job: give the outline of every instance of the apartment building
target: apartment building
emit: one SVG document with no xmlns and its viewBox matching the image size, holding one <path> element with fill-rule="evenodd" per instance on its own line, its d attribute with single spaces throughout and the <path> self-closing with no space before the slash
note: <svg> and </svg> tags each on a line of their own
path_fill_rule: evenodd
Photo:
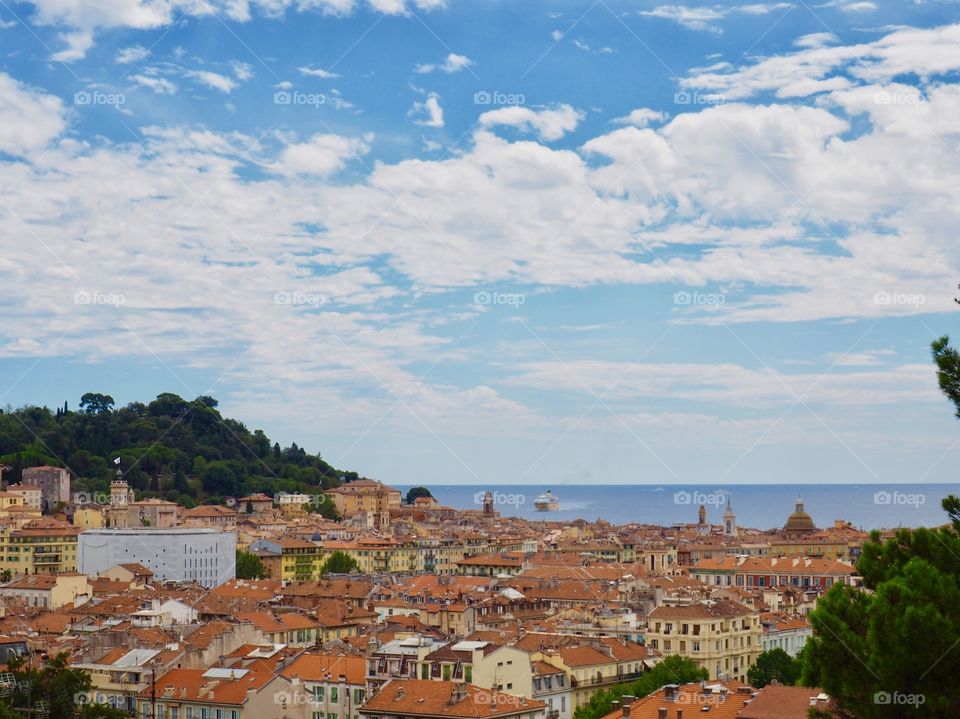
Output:
<svg viewBox="0 0 960 719">
<path fill-rule="evenodd" d="M 299 539 L 287 537 L 283 538 L 265 538 L 257 540 L 250 545 L 250 551 L 262 557 L 269 578 L 291 581 L 311 581 L 319 578 L 325 555 L 324 550 L 319 544 Z"/>
<path fill-rule="evenodd" d="M 89 600 L 92 596 L 92 589 L 86 575 L 66 572 L 57 574 L 43 574 L 21 575 L 0 587 L 0 597 L 4 600 L 17 600 L 30 607 L 39 607 L 54 610 L 68 604 L 75 604 Z"/>
<path fill-rule="evenodd" d="M 56 509 L 59 502 L 67 503 L 71 500 L 70 487 L 70 475 L 67 469 L 49 466 L 41 466 L 22 469 L 21 484 L 39 487 L 41 491 L 41 503 L 43 511 L 49 513 Z"/>
<path fill-rule="evenodd" d="M 801 557 L 732 557 L 725 556 L 702 560 L 689 568 L 689 574 L 697 580 L 713 586 L 734 586 L 749 589 L 771 587 L 793 587 L 824 590 L 839 582 L 854 586 L 860 585 L 860 579 L 854 566 L 844 561 Z"/>
<path fill-rule="evenodd" d="M 156 678 L 156 686 L 149 686 L 140 691 L 138 719 L 264 719 L 268 717 L 283 717 L 287 719 L 311 719 L 308 697 L 299 681 L 268 672 L 253 671 L 243 668 L 225 668 L 216 667 L 208 669 L 173 669 Z"/>
<path fill-rule="evenodd" d="M 360 513 L 371 513 L 374 529 L 381 529 L 388 527 L 390 523 L 390 511 L 400 509 L 402 498 L 401 492 L 376 481 L 362 479 L 344 484 L 339 487 L 328 490 L 325 493 L 333 502 L 338 514 L 342 517 Z"/>
<path fill-rule="evenodd" d="M 300 655 L 280 672 L 287 679 L 299 679 L 310 698 L 311 719 L 360 719 L 359 711 L 366 699 L 365 658 L 360 656 L 331 654 L 320 652 L 309 652 Z"/>
<path fill-rule="evenodd" d="M 762 629 L 759 615 L 745 605 L 729 600 L 707 600 L 689 605 L 657 607 L 649 616 L 645 644 L 665 655 L 677 654 L 689 658 L 708 671 L 709 679 L 730 678 L 746 681 L 746 672 L 762 651 Z"/>
<path fill-rule="evenodd" d="M 24 575 L 42 573 L 55 574 L 65 572 L 76 572 L 78 567 L 78 536 L 81 531 L 65 522 L 46 517 L 30 520 L 17 529 L 5 528 L 0 529 L 0 571 L 8 571 L 12 575 Z"/>
</svg>

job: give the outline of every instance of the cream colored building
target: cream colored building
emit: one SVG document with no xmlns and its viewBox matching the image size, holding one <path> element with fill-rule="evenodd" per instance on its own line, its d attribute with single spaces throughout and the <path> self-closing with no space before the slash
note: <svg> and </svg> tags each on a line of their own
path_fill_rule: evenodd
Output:
<svg viewBox="0 0 960 719">
<path fill-rule="evenodd" d="M 92 590 L 86 575 L 75 573 L 63 573 L 59 574 L 37 574 L 20 576 L 0 587 L 0 596 L 5 602 L 9 600 L 19 600 L 31 607 L 40 607 L 51 610 L 57 609 L 67 604 L 85 603 L 92 595 Z"/>
<path fill-rule="evenodd" d="M 736 679 L 745 683 L 747 671 L 762 651 L 762 628 L 759 614 L 742 604 L 731 600 L 722 599 L 706 601 L 684 606 L 662 606 L 653 610 L 648 617 L 648 627 L 645 637 L 646 645 L 667 655 L 677 654 L 689 658 L 708 671 L 710 679 Z"/>
</svg>

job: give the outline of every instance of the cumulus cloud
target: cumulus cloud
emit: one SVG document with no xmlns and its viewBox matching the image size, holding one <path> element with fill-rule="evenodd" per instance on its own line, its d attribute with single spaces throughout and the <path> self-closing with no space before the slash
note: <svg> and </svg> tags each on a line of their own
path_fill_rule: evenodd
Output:
<svg viewBox="0 0 960 719">
<path fill-rule="evenodd" d="M 666 118 L 665 113 L 645 108 L 639 108 L 632 111 L 626 116 L 615 118 L 613 122 L 619 124 L 624 124 L 633 125 L 639 127 L 645 127 L 652 123 L 661 122 Z"/>
<path fill-rule="evenodd" d="M 281 153 L 279 159 L 271 168 L 282 174 L 326 176 L 344 167 L 347 161 L 368 153 L 372 139 L 371 135 L 359 140 L 331 134 L 317 134 L 305 142 L 288 145 Z"/>
<path fill-rule="evenodd" d="M 423 102 L 415 102 L 408 113 L 415 123 L 426 127 L 441 128 L 444 126 L 444 113 L 439 101 L 439 95 L 431 92 Z"/>
<path fill-rule="evenodd" d="M 0 152 L 19 157 L 29 155 L 46 147 L 65 127 L 63 103 L 57 98 L 21 83 L 4 73 L 0 72 Z"/>
<path fill-rule="evenodd" d="M 537 111 L 526 107 L 516 106 L 501 108 L 483 113 L 478 120 L 483 127 L 508 126 L 534 133 L 542 140 L 551 141 L 560 139 L 567 133 L 576 129 L 578 123 L 583 117 L 583 113 L 564 103 L 556 108 Z"/>
</svg>

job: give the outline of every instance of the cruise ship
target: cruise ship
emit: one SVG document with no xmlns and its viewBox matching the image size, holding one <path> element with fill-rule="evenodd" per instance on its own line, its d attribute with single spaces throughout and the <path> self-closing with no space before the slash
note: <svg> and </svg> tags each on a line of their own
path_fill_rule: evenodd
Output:
<svg viewBox="0 0 960 719">
<path fill-rule="evenodd" d="M 549 489 L 544 493 L 539 495 L 534 502 L 535 509 L 542 512 L 551 511 L 555 511 L 559 509 L 559 500 Z"/>
</svg>

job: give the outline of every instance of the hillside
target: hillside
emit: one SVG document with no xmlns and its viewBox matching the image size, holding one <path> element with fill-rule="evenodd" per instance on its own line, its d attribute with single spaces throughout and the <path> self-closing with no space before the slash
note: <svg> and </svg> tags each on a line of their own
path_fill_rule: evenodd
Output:
<svg viewBox="0 0 960 719">
<path fill-rule="evenodd" d="M 9 483 L 18 482 L 22 468 L 42 465 L 65 466 L 73 473 L 75 488 L 98 492 L 108 492 L 110 480 L 116 477 L 114 458 L 119 457 L 122 474 L 140 496 L 158 496 L 190 506 L 198 502 L 218 502 L 228 496 L 238 497 L 257 491 L 272 495 L 279 491 L 319 491 L 358 478 L 357 473 L 341 471 L 294 443 L 283 449 L 259 429 L 252 432 L 240 421 L 221 416 L 215 399 L 205 395 L 189 401 L 173 393 L 163 393 L 147 405 L 136 401 L 118 409 L 110 395 L 87 393 L 81 398 L 79 411 L 71 411 L 67 405 L 54 411 L 46 407 L 29 406 L 0 412 L 0 463 L 9 466 L 4 478 Z M 327 515 L 332 508 L 325 505 L 318 508 Z"/>
</svg>

